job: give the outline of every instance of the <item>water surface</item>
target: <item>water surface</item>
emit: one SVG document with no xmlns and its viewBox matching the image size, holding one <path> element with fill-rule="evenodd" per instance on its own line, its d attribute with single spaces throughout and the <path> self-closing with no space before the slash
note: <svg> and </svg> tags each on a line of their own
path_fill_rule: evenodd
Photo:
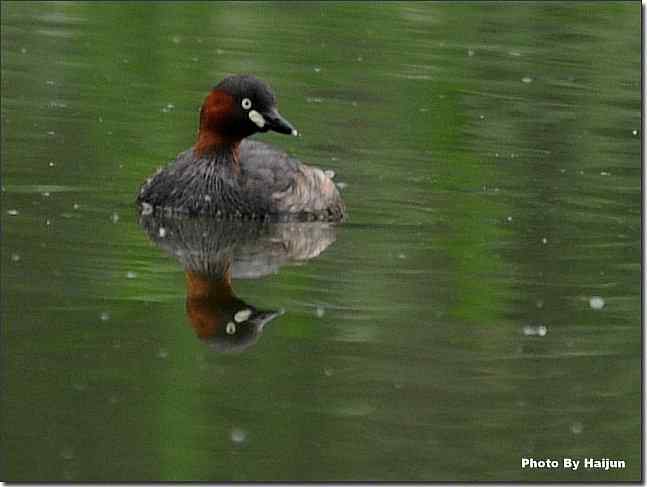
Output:
<svg viewBox="0 0 647 487">
<path fill-rule="evenodd" d="M 2 2 L 2 403 L 3 471 L 5 480 L 636 480 L 640 478 L 641 324 L 640 3 L 405 3 L 365 4 L 20 3 Z M 208 88 L 229 73 L 252 72 L 274 86 L 282 113 L 297 126 L 303 137 L 259 136 L 304 160 L 336 171 L 350 219 L 323 236 L 283 229 L 272 245 L 244 244 L 226 258 L 253 255 L 236 266 L 231 283 L 235 296 L 251 307 L 284 312 L 267 323 L 257 341 L 237 353 L 223 353 L 199 337 L 187 307 L 187 261 L 152 240 L 139 224 L 132 202 L 140 182 L 194 141 L 199 106 Z M 624 471 L 522 471 L 521 458 L 615 458 L 627 461 Z"/>
</svg>

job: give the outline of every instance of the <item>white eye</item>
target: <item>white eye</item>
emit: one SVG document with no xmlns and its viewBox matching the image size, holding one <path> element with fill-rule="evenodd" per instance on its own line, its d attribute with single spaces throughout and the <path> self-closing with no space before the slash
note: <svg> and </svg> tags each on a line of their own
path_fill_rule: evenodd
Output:
<svg viewBox="0 0 647 487">
<path fill-rule="evenodd" d="M 229 322 L 226 326 L 226 333 L 230 335 L 234 334 L 236 331 L 236 326 L 233 322 Z"/>
<path fill-rule="evenodd" d="M 248 98 L 244 98 L 241 103 L 243 108 L 247 110 L 251 108 L 252 104 L 251 100 Z"/>
</svg>

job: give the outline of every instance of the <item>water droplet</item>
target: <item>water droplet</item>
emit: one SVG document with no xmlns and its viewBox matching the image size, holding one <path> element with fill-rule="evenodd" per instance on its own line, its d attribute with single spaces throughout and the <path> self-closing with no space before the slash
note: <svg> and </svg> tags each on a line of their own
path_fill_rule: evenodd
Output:
<svg viewBox="0 0 647 487">
<path fill-rule="evenodd" d="M 528 325 L 524 326 L 522 331 L 525 336 L 545 336 L 547 333 L 547 327 L 543 325 L 534 326 L 532 325 Z"/>
<path fill-rule="evenodd" d="M 19 211 L 15 209 L 11 209 L 7 211 L 8 215 L 13 216 L 17 216 L 19 213 Z"/>
<path fill-rule="evenodd" d="M 153 212 L 153 206 L 148 203 L 144 202 L 142 204 L 142 215 L 146 216 L 152 214 Z"/>
<path fill-rule="evenodd" d="M 589 299 L 589 304 L 591 309 L 597 310 L 601 310 L 605 306 L 605 302 L 603 298 L 598 296 L 594 296 Z"/>
<path fill-rule="evenodd" d="M 75 456 L 74 452 L 72 448 L 68 446 L 65 446 L 61 451 L 61 457 L 65 460 L 71 460 L 75 458 Z"/>
<path fill-rule="evenodd" d="M 110 320 L 111 316 L 109 312 L 105 311 L 101 313 L 99 317 L 101 321 L 106 322 Z"/>
<path fill-rule="evenodd" d="M 574 434 L 578 434 L 582 433 L 583 429 L 583 424 L 577 421 L 573 423 L 572 423 L 570 427 L 571 432 Z"/>
<path fill-rule="evenodd" d="M 66 108 L 67 106 L 68 105 L 64 102 L 59 101 L 55 100 L 53 100 L 48 103 L 48 107 L 51 108 Z"/>
<path fill-rule="evenodd" d="M 126 273 L 126 277 L 129 279 L 135 279 L 137 277 L 137 273 L 133 271 L 129 271 Z"/>
<path fill-rule="evenodd" d="M 234 428 L 231 430 L 230 437 L 232 442 L 236 444 L 241 444 L 245 442 L 247 438 L 247 433 L 243 430 L 239 428 Z"/>
</svg>

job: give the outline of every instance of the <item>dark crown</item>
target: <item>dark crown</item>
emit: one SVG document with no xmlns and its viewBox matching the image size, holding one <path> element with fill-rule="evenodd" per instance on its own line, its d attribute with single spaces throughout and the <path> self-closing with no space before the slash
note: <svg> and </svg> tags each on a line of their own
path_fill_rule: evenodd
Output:
<svg viewBox="0 0 647 487">
<path fill-rule="evenodd" d="M 214 89 L 223 91 L 238 99 L 249 98 L 255 106 L 268 107 L 274 106 L 276 102 L 275 97 L 270 88 L 266 83 L 251 75 L 233 75 L 222 80 Z"/>
</svg>

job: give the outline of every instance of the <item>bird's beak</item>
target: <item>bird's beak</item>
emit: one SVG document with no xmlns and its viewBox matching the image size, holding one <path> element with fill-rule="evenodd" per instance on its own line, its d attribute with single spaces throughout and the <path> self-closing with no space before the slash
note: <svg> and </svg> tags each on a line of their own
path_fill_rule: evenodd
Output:
<svg viewBox="0 0 647 487">
<path fill-rule="evenodd" d="M 284 308 L 279 310 L 258 311 L 258 318 L 260 322 L 260 326 L 259 327 L 261 331 L 263 330 L 268 323 L 276 318 L 282 316 L 285 312 Z"/>
<path fill-rule="evenodd" d="M 283 118 L 276 108 L 272 108 L 267 113 L 263 113 L 263 117 L 267 125 L 267 129 L 280 133 L 285 134 L 290 134 L 296 136 L 298 135 L 298 132 L 290 122 Z"/>
</svg>

